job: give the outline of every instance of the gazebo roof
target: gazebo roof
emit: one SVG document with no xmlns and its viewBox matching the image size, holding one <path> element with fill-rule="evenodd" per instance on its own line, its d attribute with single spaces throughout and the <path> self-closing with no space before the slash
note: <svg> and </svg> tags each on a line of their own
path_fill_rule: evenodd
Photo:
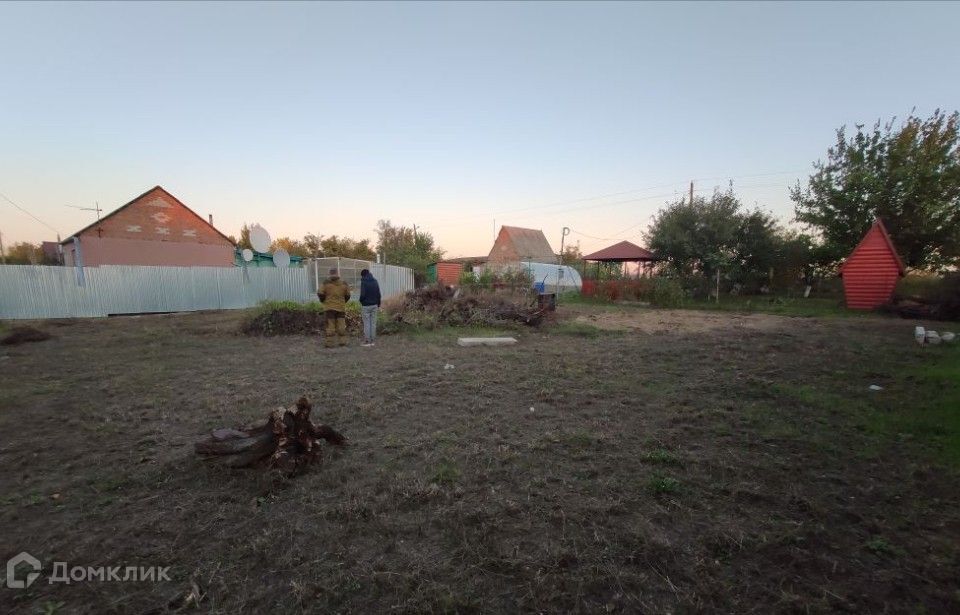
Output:
<svg viewBox="0 0 960 615">
<path fill-rule="evenodd" d="M 650 251 L 628 241 L 621 241 L 621 242 L 582 257 L 585 260 L 611 262 L 656 261 L 660 259 Z"/>
</svg>

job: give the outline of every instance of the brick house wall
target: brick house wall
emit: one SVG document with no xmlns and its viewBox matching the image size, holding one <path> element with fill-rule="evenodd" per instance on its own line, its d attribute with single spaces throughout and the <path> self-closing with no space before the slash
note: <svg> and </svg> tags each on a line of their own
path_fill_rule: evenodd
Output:
<svg viewBox="0 0 960 615">
<path fill-rule="evenodd" d="M 159 186 L 141 195 L 104 218 L 77 233 L 81 246 L 81 254 L 84 266 L 116 265 L 217 266 L 234 266 L 234 245 L 210 224 Z M 76 248 L 71 240 L 63 242 L 65 265 L 74 265 Z"/>
</svg>

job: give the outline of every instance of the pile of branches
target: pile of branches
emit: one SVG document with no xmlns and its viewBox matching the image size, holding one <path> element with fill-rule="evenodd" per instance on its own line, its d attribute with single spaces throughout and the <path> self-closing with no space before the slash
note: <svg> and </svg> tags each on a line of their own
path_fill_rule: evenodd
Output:
<svg viewBox="0 0 960 615">
<path fill-rule="evenodd" d="M 274 302 L 265 302 L 243 321 L 240 328 L 242 333 L 249 335 L 319 335 L 323 333 L 325 325 L 325 314 L 321 304 L 317 303 L 300 304 L 292 301 L 278 301 Z M 347 330 L 356 334 L 361 328 L 361 319 L 358 310 L 349 304 L 346 313 Z"/>
<path fill-rule="evenodd" d="M 229 467 L 267 467 L 279 469 L 292 475 L 321 459 L 322 451 L 320 440 L 339 446 L 345 444 L 346 438 L 326 424 L 316 425 L 310 419 L 311 405 L 305 397 L 301 397 L 294 407 L 277 409 L 271 412 L 264 424 L 241 429 L 223 428 L 213 430 L 208 438 L 195 444 L 195 452 L 206 460 L 218 462 Z"/>
<path fill-rule="evenodd" d="M 881 306 L 881 311 L 898 315 L 904 318 L 955 321 L 960 320 L 960 274 L 954 273 L 946 275 L 932 292 L 907 296 L 898 293 L 887 303 Z"/>
<path fill-rule="evenodd" d="M 547 312 L 538 307 L 536 295 L 531 292 L 455 289 L 434 284 L 408 293 L 402 299 L 387 307 L 392 322 L 418 326 L 492 326 L 514 324 L 533 326 L 540 325 Z"/>
</svg>

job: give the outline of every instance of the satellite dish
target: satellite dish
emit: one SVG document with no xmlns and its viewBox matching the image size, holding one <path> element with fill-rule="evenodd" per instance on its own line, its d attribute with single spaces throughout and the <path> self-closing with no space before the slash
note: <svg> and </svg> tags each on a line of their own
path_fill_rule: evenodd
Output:
<svg viewBox="0 0 960 615">
<path fill-rule="evenodd" d="M 248 248 L 242 249 L 242 257 L 245 262 L 249 262 L 253 260 L 254 255 L 252 250 Z"/>
<path fill-rule="evenodd" d="M 271 238 L 269 233 L 264 228 L 257 224 L 255 224 L 250 227 L 250 241 L 253 249 L 259 252 L 264 253 L 269 251 L 271 243 Z"/>
<path fill-rule="evenodd" d="M 272 258 L 274 263 L 277 268 L 285 268 L 289 267 L 290 263 L 290 256 L 286 251 L 282 249 L 277 249 L 274 253 Z"/>
</svg>

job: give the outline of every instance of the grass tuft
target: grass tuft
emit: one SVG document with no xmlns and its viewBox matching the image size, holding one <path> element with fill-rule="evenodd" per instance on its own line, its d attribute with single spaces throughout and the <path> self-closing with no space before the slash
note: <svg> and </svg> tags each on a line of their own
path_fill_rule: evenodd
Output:
<svg viewBox="0 0 960 615">
<path fill-rule="evenodd" d="M 431 480 L 436 483 L 442 485 L 453 485 L 458 481 L 461 475 L 461 471 L 459 469 L 453 462 L 447 461 L 442 461 L 436 468 Z"/>
<path fill-rule="evenodd" d="M 666 476 L 655 476 L 647 483 L 650 490 L 657 494 L 677 493 L 680 489 L 681 485 L 680 481 L 674 478 Z"/>
<path fill-rule="evenodd" d="M 865 543 L 865 547 L 869 550 L 879 555 L 883 555 L 900 556 L 904 555 L 904 551 L 900 548 L 891 544 L 882 537 L 875 537 Z"/>
</svg>

